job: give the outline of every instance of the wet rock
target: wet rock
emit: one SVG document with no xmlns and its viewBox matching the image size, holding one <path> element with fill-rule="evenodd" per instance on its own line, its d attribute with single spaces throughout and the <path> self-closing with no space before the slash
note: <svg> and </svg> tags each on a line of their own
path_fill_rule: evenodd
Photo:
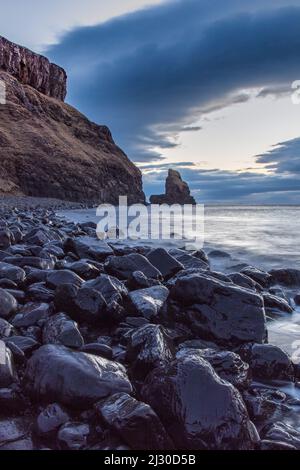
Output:
<svg viewBox="0 0 300 470">
<path fill-rule="evenodd" d="M 253 345 L 245 346 L 240 349 L 241 356 L 249 365 L 254 378 L 268 380 L 294 380 L 295 374 L 294 368 L 290 357 L 283 350 L 276 346 L 268 344 L 255 344 Z"/>
<path fill-rule="evenodd" d="M 143 400 L 151 406 L 158 415 L 165 426 L 166 430 L 173 440 L 177 449 L 188 450 L 213 449 L 224 450 L 233 449 L 238 450 L 253 449 L 257 438 L 257 434 L 249 418 L 243 402 L 239 393 L 231 384 L 219 378 L 209 363 L 197 355 L 189 355 L 180 359 L 154 370 L 147 378 L 141 393 Z"/>
<path fill-rule="evenodd" d="M 296 305 L 300 305 L 300 294 L 297 294 L 294 299 Z"/>
<path fill-rule="evenodd" d="M 41 347 L 34 354 L 28 362 L 25 374 L 24 381 L 27 392 L 31 395 L 33 399 L 50 403 L 58 401 L 60 403 L 71 406 L 86 409 L 91 405 L 103 398 L 107 397 L 111 394 L 120 392 L 131 393 L 132 388 L 127 376 L 125 368 L 120 364 L 92 355 L 80 352 L 74 352 L 62 346 L 47 345 Z"/>
<path fill-rule="evenodd" d="M 12 240 L 12 235 L 10 231 L 6 229 L 4 230 L 0 230 L 0 248 L 1 250 L 5 250 L 10 247 Z"/>
<path fill-rule="evenodd" d="M 54 297 L 54 291 L 48 288 L 47 288 L 45 283 L 35 283 L 37 284 L 32 284 L 28 289 L 26 293 L 27 299 L 33 302 L 38 302 L 49 303 L 53 301 Z"/>
<path fill-rule="evenodd" d="M 99 269 L 95 266 L 87 261 L 80 260 L 80 261 L 69 263 L 61 263 L 61 265 L 59 265 L 59 269 L 67 269 L 75 273 L 81 278 L 85 280 L 91 280 L 99 276 L 101 273 L 100 269 Z"/>
<path fill-rule="evenodd" d="M 194 349 L 181 349 L 177 354 L 177 358 L 182 358 L 189 355 L 198 355 L 210 363 L 213 368 L 219 376 L 239 389 L 245 389 L 251 384 L 251 378 L 248 364 L 242 361 L 239 355 L 229 351 L 216 351 L 213 349 L 192 350 Z"/>
<path fill-rule="evenodd" d="M 0 339 L 8 338 L 8 337 L 12 335 L 13 331 L 13 327 L 10 323 L 5 320 L 1 318 L 0 319 Z"/>
<path fill-rule="evenodd" d="M 281 442 L 294 447 L 298 450 L 300 450 L 300 432 L 291 426 L 287 424 L 280 422 L 276 422 L 268 427 L 265 431 L 263 436 L 264 440 L 268 440 Z"/>
<path fill-rule="evenodd" d="M 27 422 L 22 418 L 18 418 L 14 419 L 8 419 L 0 420 L 0 450 L 33 450 L 33 444 L 29 435 L 29 427 Z"/>
<path fill-rule="evenodd" d="M 226 283 L 233 284 L 232 280 L 227 276 L 225 274 L 213 271 L 207 270 L 208 269 L 189 268 L 191 269 L 186 269 L 183 271 L 178 272 L 178 273 L 164 284 L 170 289 L 175 285 L 178 280 L 184 278 L 189 275 L 196 275 L 203 274 L 208 277 L 214 279 L 215 279 L 226 282 Z"/>
<path fill-rule="evenodd" d="M 207 264 L 208 266 L 209 264 L 209 260 L 207 255 L 204 250 L 199 249 L 191 253 L 192 256 L 201 260 Z"/>
<path fill-rule="evenodd" d="M 13 358 L 11 351 L 7 348 L 4 342 L 0 340 L 0 388 L 4 388 L 9 386 L 15 379 L 16 378 L 16 374 L 14 365 Z"/>
<path fill-rule="evenodd" d="M 46 437 L 54 433 L 58 430 L 60 426 L 68 422 L 70 418 L 66 410 L 57 403 L 48 405 L 38 416 L 35 426 L 35 429 L 37 434 L 42 437 Z"/>
<path fill-rule="evenodd" d="M 13 387 L 9 388 L 0 388 L 0 407 L 2 416 L 8 416 L 18 414 L 18 415 L 25 410 L 28 404 L 22 395 L 20 391 L 15 389 Z"/>
<path fill-rule="evenodd" d="M 17 301 L 19 303 L 24 303 L 25 299 L 25 294 L 24 292 L 20 290 L 10 289 L 6 289 L 6 291 L 12 295 Z"/>
<path fill-rule="evenodd" d="M 134 253 L 120 257 L 113 256 L 109 258 L 105 266 L 107 271 L 118 278 L 126 280 L 131 276 L 133 272 L 138 271 L 142 272 L 147 278 L 160 279 L 162 275 L 159 270 L 152 265 L 145 256 L 135 253 Z"/>
<path fill-rule="evenodd" d="M 275 269 L 270 271 L 269 275 L 271 276 L 271 280 L 273 284 L 279 284 L 287 287 L 300 286 L 300 270 L 294 269 Z"/>
<path fill-rule="evenodd" d="M 130 301 L 135 313 L 142 316 L 150 321 L 155 321 L 159 322 L 160 314 L 163 307 L 168 297 L 169 293 L 168 289 L 163 286 L 158 286 L 145 289 L 137 290 L 130 293 L 129 296 Z"/>
<path fill-rule="evenodd" d="M 54 271 L 49 273 L 46 280 L 46 284 L 49 288 L 54 289 L 63 284 L 70 284 L 78 286 L 76 287 L 81 287 L 84 281 L 78 275 L 71 271 L 67 270 L 57 270 L 59 271 Z"/>
<path fill-rule="evenodd" d="M 180 278 L 171 290 L 168 302 L 170 318 L 188 325 L 194 334 L 205 340 L 215 340 L 227 346 L 228 344 L 237 345 L 251 341 L 261 343 L 266 340 L 266 321 L 262 298 L 253 292 L 199 273 Z"/>
<path fill-rule="evenodd" d="M 29 245 L 32 245 L 43 246 L 48 243 L 51 239 L 50 233 L 45 230 L 40 228 L 32 229 L 28 234 L 27 233 L 23 239 L 23 241 Z"/>
<path fill-rule="evenodd" d="M 259 450 L 264 451 L 285 451 L 296 450 L 298 449 L 294 446 L 290 444 L 282 442 L 269 440 L 262 440 L 259 445 Z"/>
<path fill-rule="evenodd" d="M 105 344 L 97 343 L 92 343 L 86 345 L 81 348 L 81 352 L 83 352 L 94 355 L 103 357 L 107 359 L 112 360 L 113 358 L 113 351 L 111 347 Z"/>
<path fill-rule="evenodd" d="M 62 449 L 74 450 L 74 451 L 83 449 L 87 444 L 87 440 L 90 433 L 90 428 L 88 424 L 84 424 L 79 422 L 68 422 L 61 427 L 58 433 L 58 440 Z"/>
<path fill-rule="evenodd" d="M 101 262 L 106 260 L 107 257 L 114 254 L 112 248 L 105 242 L 98 239 L 87 236 L 82 236 L 75 239 L 68 238 L 64 244 L 65 250 L 73 252 L 80 258 L 91 258 Z"/>
<path fill-rule="evenodd" d="M 25 268 L 26 274 L 26 284 L 29 285 L 39 283 L 45 283 L 49 272 L 50 271 L 38 269 L 30 267 L 26 267 L 28 268 Z"/>
<path fill-rule="evenodd" d="M 59 344 L 75 349 L 80 349 L 84 345 L 84 341 L 76 323 L 63 313 L 59 313 L 48 320 L 44 326 L 43 331 L 43 344 Z"/>
<path fill-rule="evenodd" d="M 197 339 L 193 340 L 188 340 L 180 343 L 179 345 L 179 349 L 212 349 L 216 351 L 220 350 L 219 349 L 218 345 L 216 345 L 216 343 L 210 341 L 206 341 Z"/>
<path fill-rule="evenodd" d="M 24 328 L 36 325 L 42 322 L 47 320 L 52 314 L 52 308 L 48 303 L 30 302 L 23 307 L 12 321 L 12 324 L 17 328 Z"/>
<path fill-rule="evenodd" d="M 86 322 L 91 324 L 95 324 L 100 322 L 106 318 L 106 302 L 103 296 L 95 289 L 87 287 L 83 287 L 80 289 L 71 285 L 66 284 L 58 287 L 55 293 L 55 297 L 54 301 L 56 308 L 67 313 L 75 320 L 81 322 Z"/>
<path fill-rule="evenodd" d="M 110 429 L 113 429 L 132 450 L 172 450 L 174 446 L 166 432 L 159 418 L 150 406 L 131 397 L 127 394 L 121 393 L 115 395 L 96 405 L 97 411 L 102 419 Z"/>
<path fill-rule="evenodd" d="M 183 264 L 182 264 L 172 256 L 163 248 L 152 249 L 147 255 L 147 258 L 154 267 L 158 269 L 161 273 L 164 279 L 166 280 L 175 275 L 179 271 L 183 270 L 184 268 Z"/>
<path fill-rule="evenodd" d="M 18 284 L 24 281 L 26 276 L 25 272 L 22 268 L 2 262 L 0 262 L 0 279 L 7 279 L 14 282 Z"/>
<path fill-rule="evenodd" d="M 86 282 L 83 286 L 97 290 L 104 298 L 108 304 L 114 301 L 118 302 L 122 302 L 124 298 L 128 297 L 128 291 L 126 287 L 123 282 L 112 276 L 107 275 L 103 273 L 102 275 L 91 281 Z"/>
<path fill-rule="evenodd" d="M 14 345 L 26 355 L 30 355 L 33 351 L 39 347 L 39 343 L 37 341 L 30 337 L 20 336 L 10 336 L 6 342 L 6 343 L 9 348 L 11 348 L 11 345 Z"/>
<path fill-rule="evenodd" d="M 19 365 L 23 365 L 26 361 L 26 357 L 23 351 L 15 344 L 11 342 L 10 344 L 8 339 L 8 341 L 6 341 L 7 348 L 8 347 L 12 353 L 14 360 L 15 364 Z"/>
<path fill-rule="evenodd" d="M 137 328 L 146 325 L 150 323 L 149 320 L 146 319 L 142 317 L 127 317 L 125 320 L 126 324 L 130 327 Z"/>
<path fill-rule="evenodd" d="M 149 324 L 134 331 L 130 338 L 127 349 L 127 359 L 131 364 L 132 373 L 137 379 L 144 378 L 150 370 L 173 359 L 174 355 L 174 349 L 172 341 L 166 329 L 162 326 Z"/>
<path fill-rule="evenodd" d="M 259 284 L 263 287 L 268 287 L 271 283 L 271 277 L 269 273 L 265 272 L 254 267 L 249 266 L 243 269 L 242 269 L 241 273 L 249 277 Z"/>
<path fill-rule="evenodd" d="M 143 273 L 139 271 L 136 271 L 131 274 L 129 278 L 128 277 L 127 285 L 131 290 L 135 290 L 144 289 L 152 287 L 161 285 L 160 281 L 154 279 L 150 279 L 146 277 Z"/>
<path fill-rule="evenodd" d="M 55 265 L 55 260 L 53 259 L 48 259 L 37 257 L 31 256 L 15 256 L 17 257 L 12 257 L 4 258 L 3 262 L 17 266 L 23 268 L 27 266 L 32 267 L 38 269 L 45 270 L 50 269 L 54 269 Z"/>
<path fill-rule="evenodd" d="M 263 296 L 266 313 L 270 315 L 271 314 L 290 313 L 294 312 L 292 308 L 286 300 L 284 299 L 268 293 L 264 293 Z"/>
<path fill-rule="evenodd" d="M 256 424 L 262 425 L 270 421 L 274 421 L 276 415 L 281 413 L 281 405 L 286 401 L 286 395 L 281 392 L 277 390 L 252 387 L 247 390 L 243 391 L 243 398 L 245 403 L 251 420 Z"/>
<path fill-rule="evenodd" d="M 0 279 L 0 288 L 7 289 L 17 289 L 17 284 L 14 282 L 8 279 Z"/>
<path fill-rule="evenodd" d="M 254 290 L 262 291 L 262 287 L 256 282 L 248 276 L 244 274 L 240 273 L 233 273 L 228 276 L 232 281 L 235 284 L 241 287 L 249 289 Z"/>
<path fill-rule="evenodd" d="M 177 249 L 171 249 L 170 251 L 169 249 L 169 254 L 173 257 L 181 264 L 184 266 L 184 269 L 204 269 L 204 270 L 208 269 L 208 263 L 189 253 L 183 250 Z"/>
<path fill-rule="evenodd" d="M 18 306 L 18 304 L 15 298 L 9 293 L 5 290 L 4 289 L 0 289 L 0 318 L 7 319 L 13 315 L 16 311 Z"/>
</svg>

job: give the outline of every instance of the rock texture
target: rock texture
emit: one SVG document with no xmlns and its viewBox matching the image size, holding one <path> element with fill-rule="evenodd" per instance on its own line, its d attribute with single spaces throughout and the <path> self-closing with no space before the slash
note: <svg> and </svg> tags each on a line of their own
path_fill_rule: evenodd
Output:
<svg viewBox="0 0 300 470">
<path fill-rule="evenodd" d="M 64 69 L 52 63 L 45 57 L 37 54 L 25 48 L 15 44 L 0 36 L 0 69 L 6 71 L 23 84 L 31 86 L 41 93 L 59 100 L 64 101 L 67 91 L 67 75 Z"/>
<path fill-rule="evenodd" d="M 66 74 L 62 69 L 53 65 L 45 58 L 0 38 L 0 80 L 4 82 L 6 87 L 6 105 L 0 105 L 0 194 L 23 196 L 48 197 L 83 203 L 117 203 L 119 195 L 128 195 L 129 203 L 144 202 L 145 198 L 142 189 L 142 174 L 114 142 L 109 129 L 91 122 L 77 110 L 63 102 L 66 91 Z"/>
<path fill-rule="evenodd" d="M 166 190 L 164 195 L 154 195 L 150 197 L 151 204 L 180 204 L 182 205 L 187 204 L 191 204 L 195 205 L 196 203 L 195 199 L 190 195 L 190 190 L 188 184 L 182 180 L 180 173 L 174 170 L 170 169 L 166 181 Z"/>
</svg>

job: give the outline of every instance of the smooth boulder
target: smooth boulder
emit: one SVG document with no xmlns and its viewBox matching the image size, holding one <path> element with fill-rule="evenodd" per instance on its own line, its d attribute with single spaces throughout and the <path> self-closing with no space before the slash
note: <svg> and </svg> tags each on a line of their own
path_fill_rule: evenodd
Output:
<svg viewBox="0 0 300 470">
<path fill-rule="evenodd" d="M 300 270 L 296 269 L 280 268 L 282 269 L 274 269 L 269 272 L 270 277 L 273 284 L 279 284 L 288 287 L 295 287 L 300 286 Z"/>
<path fill-rule="evenodd" d="M 278 347 L 270 344 L 255 344 L 253 345 L 245 346 L 241 348 L 241 356 L 249 365 L 254 378 L 266 380 L 286 380 L 293 381 L 295 377 L 295 371 L 291 359 L 288 354 Z"/>
<path fill-rule="evenodd" d="M 5 290 L 0 288 L 0 318 L 7 319 L 13 315 L 16 311 L 18 306 L 18 304 L 15 298 L 10 293 Z"/>
<path fill-rule="evenodd" d="M 166 329 L 162 326 L 149 324 L 136 329 L 131 336 L 127 348 L 127 359 L 131 366 L 131 371 L 135 378 L 140 379 L 145 377 L 149 371 L 158 366 L 171 361 L 174 356 L 174 348 L 173 343 Z"/>
<path fill-rule="evenodd" d="M 133 450 L 172 450 L 174 446 L 159 418 L 152 408 L 148 405 L 139 401 L 125 393 L 121 393 L 112 396 L 96 405 L 96 409 L 102 419 L 108 427 L 118 434 L 125 443 Z"/>
<path fill-rule="evenodd" d="M 51 345 L 45 345 L 38 349 L 33 355 L 28 362 L 24 378 L 24 383 L 27 391 L 34 400 L 51 403 L 56 402 L 75 407 L 86 409 L 94 403 L 114 393 L 121 392 L 132 393 L 132 386 L 127 376 L 125 368 L 120 364 L 100 357 L 80 352 L 75 352 L 68 349 L 63 346 Z"/>
<path fill-rule="evenodd" d="M 4 388 L 10 385 L 14 380 L 16 376 L 14 363 L 13 358 L 13 356 L 9 348 L 7 348 L 5 344 L 1 339 L 0 342 L 0 388 Z"/>
<path fill-rule="evenodd" d="M 184 450 L 199 450 L 203 449 L 210 450 L 246 450 L 254 448 L 256 436 L 254 427 L 249 418 L 245 406 L 239 393 L 231 384 L 221 379 L 214 371 L 210 364 L 198 355 L 190 354 L 154 370 L 147 378 L 141 393 L 142 399 L 154 409 L 165 426 L 166 430 L 173 440 L 177 449 Z"/>
<path fill-rule="evenodd" d="M 251 342 L 263 343 L 266 339 L 266 320 L 263 301 L 261 296 L 251 291 L 217 279 L 203 273 L 188 275 L 177 280 L 171 290 L 168 302 L 170 320 L 179 321 L 188 325 L 191 330 L 202 339 L 214 340 L 225 345 L 236 345 Z"/>
<path fill-rule="evenodd" d="M 165 280 L 166 280 L 173 276 L 178 272 L 184 269 L 183 263 L 181 263 L 168 253 L 165 249 L 161 248 L 157 248 L 152 250 L 147 254 L 147 258 L 153 266 L 157 268 L 162 274 Z"/>
<path fill-rule="evenodd" d="M 59 313 L 51 317 L 45 324 L 43 328 L 43 344 L 58 344 L 75 349 L 79 349 L 83 347 L 84 341 L 82 336 L 79 330 L 76 322 L 71 319 L 63 313 Z"/>
<path fill-rule="evenodd" d="M 155 321 L 159 322 L 160 318 L 160 314 L 163 307 L 168 297 L 169 293 L 168 289 L 163 286 L 156 286 L 145 289 L 132 291 L 129 295 L 130 302 L 135 314 L 142 316 L 147 319 L 151 321 Z"/>
<path fill-rule="evenodd" d="M 113 256 L 109 258 L 105 266 L 107 271 L 118 278 L 123 280 L 127 280 L 131 276 L 133 272 L 138 271 L 142 272 L 146 277 L 156 279 L 160 279 L 162 276 L 161 272 L 150 263 L 148 259 L 144 256 L 136 253 L 132 253 L 121 257 Z"/>
<path fill-rule="evenodd" d="M 248 387 L 251 382 L 251 377 L 249 365 L 240 358 L 240 356 L 230 351 L 217 351 L 213 349 L 200 349 L 196 350 L 192 349 L 183 349 L 178 352 L 176 357 L 179 358 L 186 356 L 190 354 L 195 354 L 209 362 L 215 371 L 220 377 L 233 385 L 237 388 L 242 390 Z"/>
<path fill-rule="evenodd" d="M 6 279 L 14 282 L 18 284 L 24 281 L 26 276 L 26 275 L 25 271 L 21 268 L 20 267 L 9 264 L 8 263 L 0 262 L 0 279 Z"/>
</svg>

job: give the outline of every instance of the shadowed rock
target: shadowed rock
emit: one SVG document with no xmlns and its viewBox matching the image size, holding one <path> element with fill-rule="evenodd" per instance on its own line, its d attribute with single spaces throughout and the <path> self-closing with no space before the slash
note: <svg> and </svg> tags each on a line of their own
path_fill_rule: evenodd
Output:
<svg viewBox="0 0 300 470">
<path fill-rule="evenodd" d="M 154 195 L 150 197 L 151 204 L 181 204 L 179 205 L 190 204 L 195 205 L 196 203 L 195 199 L 190 195 L 190 190 L 188 184 L 182 180 L 180 173 L 177 171 L 170 169 L 166 181 L 166 187 L 164 195 Z"/>
<path fill-rule="evenodd" d="M 236 449 L 234 450 L 253 449 L 255 440 L 255 430 L 253 425 L 250 421 L 244 404 L 238 391 L 229 383 L 220 379 L 212 368 L 210 364 L 195 354 L 191 354 L 154 370 L 147 378 L 142 391 L 142 399 L 151 405 L 158 415 L 175 444 L 177 449 L 188 450 L 204 449 L 211 450 L 216 449 L 221 450 Z"/>
<path fill-rule="evenodd" d="M 28 363 L 24 380 L 28 392 L 34 399 L 44 401 L 49 403 L 57 401 L 66 405 L 82 408 L 87 408 L 92 404 L 99 400 L 108 396 L 113 393 L 122 392 L 131 393 L 132 389 L 131 385 L 126 374 L 126 370 L 121 364 L 88 354 L 79 352 L 74 352 L 62 346 L 47 345 L 40 348 L 31 358 Z"/>
</svg>

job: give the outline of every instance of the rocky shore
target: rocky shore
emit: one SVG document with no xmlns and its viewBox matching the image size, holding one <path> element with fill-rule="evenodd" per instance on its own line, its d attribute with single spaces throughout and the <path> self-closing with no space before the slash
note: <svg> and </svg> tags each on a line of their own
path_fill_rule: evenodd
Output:
<svg viewBox="0 0 300 470">
<path fill-rule="evenodd" d="M 58 217 L 53 209 L 38 203 L 29 211 L 27 205 L 13 210 L 13 204 L 2 207 L 0 222 L 0 450 L 64 449 L 81 450 L 170 450 L 235 449 L 239 450 L 300 449 L 300 431 L 288 423 L 292 412 L 300 403 L 272 385 L 276 380 L 295 384 L 300 377 L 299 368 L 284 351 L 268 343 L 268 318 L 280 315 L 292 315 L 294 304 L 286 294 L 300 287 L 300 271 L 287 269 L 263 272 L 251 266 L 227 275 L 210 270 L 210 261 L 217 253 L 192 252 L 176 249 L 137 247 L 97 240 L 94 223 L 75 224 Z"/>
</svg>

